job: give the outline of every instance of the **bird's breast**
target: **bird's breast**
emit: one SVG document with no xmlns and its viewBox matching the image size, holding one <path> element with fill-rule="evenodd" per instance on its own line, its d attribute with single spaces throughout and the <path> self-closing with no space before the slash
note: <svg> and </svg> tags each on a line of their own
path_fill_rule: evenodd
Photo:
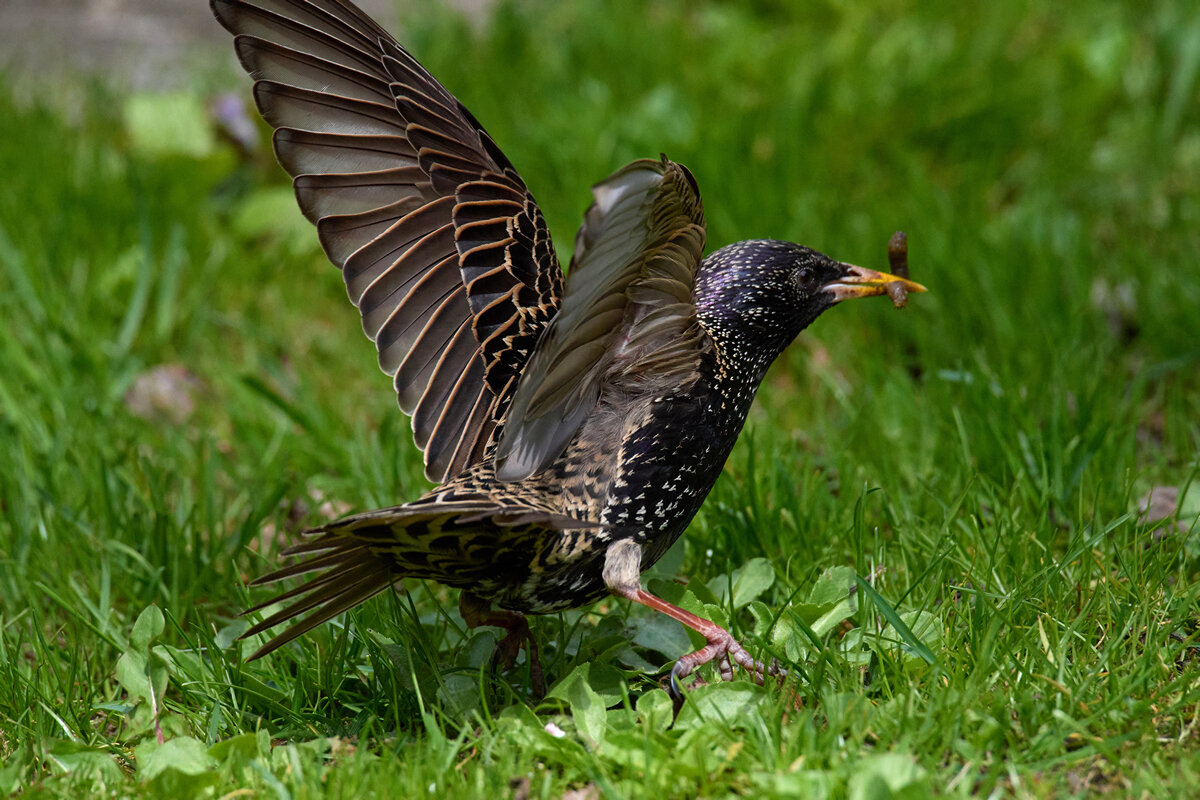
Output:
<svg viewBox="0 0 1200 800">
<path fill-rule="evenodd" d="M 632 536 L 644 545 L 642 569 L 650 567 L 678 538 L 699 509 L 716 480 L 741 428 L 741 418 L 730 418 L 731 406 L 703 381 L 679 393 L 647 398 L 625 417 L 620 437 L 609 442 L 613 468 L 600 518 L 612 530 L 615 537 Z"/>
</svg>

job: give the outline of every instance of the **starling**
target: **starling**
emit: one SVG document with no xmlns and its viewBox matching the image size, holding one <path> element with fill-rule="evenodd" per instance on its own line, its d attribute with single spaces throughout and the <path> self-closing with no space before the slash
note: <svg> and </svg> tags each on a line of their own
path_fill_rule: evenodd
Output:
<svg viewBox="0 0 1200 800">
<path fill-rule="evenodd" d="M 696 180 L 686 168 L 665 158 L 634 161 L 595 186 L 565 279 L 540 210 L 517 171 L 473 115 L 379 25 L 347 0 L 210 0 L 214 15 L 231 34 L 261 114 L 274 129 L 274 152 L 291 177 L 301 211 L 317 226 L 323 250 L 338 268 L 412 427 L 434 489 L 413 502 L 350 516 L 308 531 L 315 537 L 284 552 L 305 559 L 258 579 L 265 584 L 307 573 L 308 581 L 254 608 L 286 603 L 246 632 L 247 637 L 293 621 L 251 657 L 258 657 L 411 576 L 459 588 L 466 623 L 507 628 L 497 650 L 510 662 L 529 634 L 523 617 L 583 606 L 611 593 L 665 613 L 704 635 L 706 646 L 677 660 L 670 685 L 714 659 L 727 680 L 737 663 L 759 681 L 778 671 L 757 661 L 724 629 L 644 591 L 639 578 L 679 538 L 717 479 L 768 366 L 822 312 L 844 299 L 925 289 L 907 279 L 846 264 L 800 245 L 774 240 L 742 241 L 704 256 L 705 220 Z"/>
</svg>

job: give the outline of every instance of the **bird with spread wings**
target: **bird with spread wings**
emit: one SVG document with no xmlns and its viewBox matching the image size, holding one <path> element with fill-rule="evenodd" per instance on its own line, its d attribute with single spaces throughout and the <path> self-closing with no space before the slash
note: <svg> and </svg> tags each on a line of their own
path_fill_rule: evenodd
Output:
<svg viewBox="0 0 1200 800">
<path fill-rule="evenodd" d="M 497 654 L 510 663 L 529 636 L 523 616 L 577 607 L 613 593 L 668 614 L 706 636 L 706 646 L 677 660 L 671 674 L 672 689 L 698 666 L 715 660 L 726 679 L 739 664 L 760 681 L 779 670 L 756 660 L 724 629 L 644 591 L 639 576 L 682 534 L 715 481 L 735 441 L 767 366 L 820 313 L 842 300 L 924 287 L 895 276 L 839 262 L 805 247 L 775 240 L 744 241 L 703 256 L 706 221 L 693 174 L 665 157 L 632 162 L 596 186 L 565 278 L 540 210 L 520 175 L 473 115 L 380 26 L 347 0 L 210 0 L 214 15 L 233 34 L 238 61 L 254 79 L 253 100 L 274 131 L 275 155 L 292 178 L 300 210 L 317 226 L 321 247 L 340 271 L 384 372 L 390 376 L 435 489 L 407 504 L 353 515 L 308 531 L 314 537 L 284 552 L 304 559 L 258 579 L 260 584 L 306 574 L 308 580 L 251 610 L 282 604 L 246 632 L 252 637 L 285 622 L 293 623 L 254 653 L 256 658 L 411 576 L 458 587 L 467 624 L 505 627 Z M 542 680 L 530 649 L 535 684 Z"/>
</svg>

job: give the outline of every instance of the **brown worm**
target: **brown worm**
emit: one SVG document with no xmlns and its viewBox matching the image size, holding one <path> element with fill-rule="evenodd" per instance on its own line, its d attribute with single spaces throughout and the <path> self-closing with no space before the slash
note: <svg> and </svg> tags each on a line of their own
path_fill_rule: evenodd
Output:
<svg viewBox="0 0 1200 800">
<path fill-rule="evenodd" d="M 888 242 L 888 254 L 889 270 L 892 274 L 905 278 L 909 278 L 909 272 L 907 254 L 907 235 L 902 231 L 897 231 L 890 238 Z M 901 283 L 893 283 L 888 286 L 888 294 L 896 308 L 901 308 L 906 305 L 908 292 Z"/>
</svg>

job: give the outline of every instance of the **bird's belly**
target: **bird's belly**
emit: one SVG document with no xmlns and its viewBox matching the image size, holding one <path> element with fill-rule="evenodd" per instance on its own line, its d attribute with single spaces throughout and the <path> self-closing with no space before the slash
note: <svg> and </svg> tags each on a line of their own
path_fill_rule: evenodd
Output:
<svg viewBox="0 0 1200 800">
<path fill-rule="evenodd" d="M 586 605 L 603 597 L 607 592 L 602 576 L 605 554 L 611 539 L 610 533 L 589 529 L 561 531 L 553 541 L 546 542 L 530 560 L 527 574 L 520 582 L 498 580 L 484 588 L 484 593 L 474 590 L 504 608 L 525 613 L 542 614 L 555 612 Z"/>
<path fill-rule="evenodd" d="M 633 539 L 643 546 L 641 570 L 648 569 L 676 542 L 703 503 L 722 468 L 737 433 L 716 422 L 710 403 L 693 396 L 665 398 L 643 404 L 635 416 L 625 418 L 625 425 L 613 426 L 611 416 L 594 427 L 584 429 L 576 443 L 589 440 L 588 446 L 568 449 L 565 460 L 575 471 L 574 480 L 565 480 L 560 512 L 583 518 L 598 519 L 604 527 L 562 531 L 541 539 L 530 554 L 527 571 L 520 580 L 495 580 L 478 593 L 503 607 L 526 613 L 550 613 L 592 603 L 609 593 L 601 575 L 608 546 L 618 540 Z M 616 440 L 606 442 L 607 458 L 596 445 L 604 434 Z"/>
</svg>

